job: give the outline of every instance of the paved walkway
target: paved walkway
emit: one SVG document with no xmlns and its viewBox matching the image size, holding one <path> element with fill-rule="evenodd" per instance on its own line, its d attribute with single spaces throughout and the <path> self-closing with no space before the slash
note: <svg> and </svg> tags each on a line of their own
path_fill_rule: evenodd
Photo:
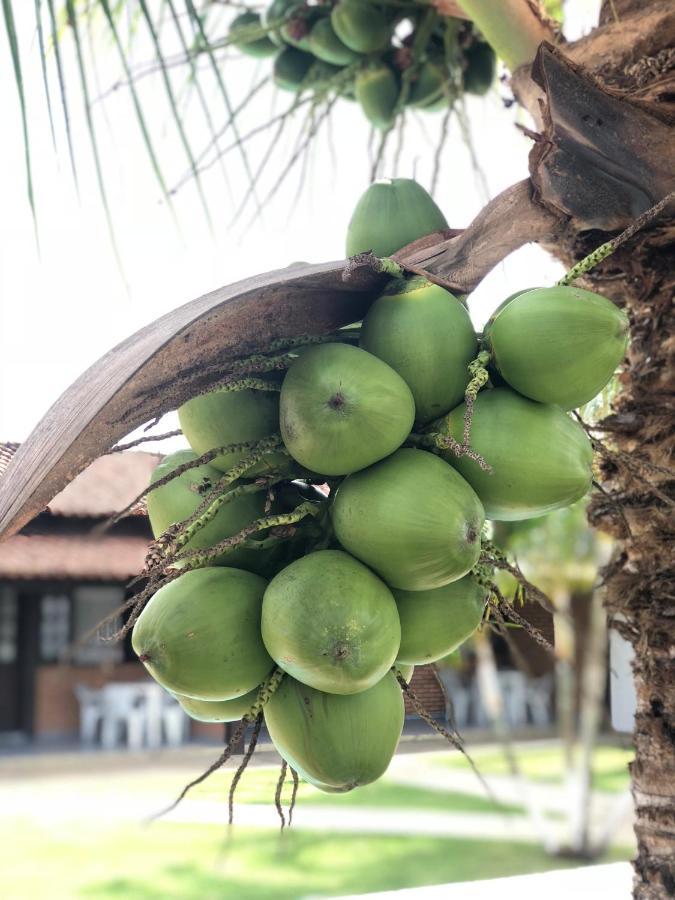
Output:
<svg viewBox="0 0 675 900">
<path fill-rule="evenodd" d="M 559 870 L 541 874 L 423 887 L 386 892 L 344 896 L 335 900 L 423 900 L 493 900 L 497 897 L 507 900 L 556 900 L 568 900 L 572 897 L 576 900 L 630 900 L 632 893 L 632 868 L 628 862 L 564 870 Z M 303 900 L 312 900 L 311 896 Z"/>
</svg>

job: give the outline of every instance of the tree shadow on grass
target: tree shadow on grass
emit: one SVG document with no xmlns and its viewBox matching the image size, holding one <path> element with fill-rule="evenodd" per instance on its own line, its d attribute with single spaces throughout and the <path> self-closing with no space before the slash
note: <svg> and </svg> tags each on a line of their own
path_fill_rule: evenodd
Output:
<svg viewBox="0 0 675 900">
<path fill-rule="evenodd" d="M 123 898 L 127 900 L 164 900 L 168 897 L 180 900 L 198 897 L 202 900 L 297 900 L 308 895 L 319 896 L 393 889 L 529 873 L 580 864 L 549 857 L 537 845 L 507 841 L 489 841 L 413 836 L 385 836 L 330 834 L 286 833 L 282 836 L 272 832 L 240 829 L 214 861 L 212 853 L 197 853 L 193 861 L 166 862 L 147 874 L 129 875 L 90 885 L 79 895 L 91 898 Z"/>
</svg>

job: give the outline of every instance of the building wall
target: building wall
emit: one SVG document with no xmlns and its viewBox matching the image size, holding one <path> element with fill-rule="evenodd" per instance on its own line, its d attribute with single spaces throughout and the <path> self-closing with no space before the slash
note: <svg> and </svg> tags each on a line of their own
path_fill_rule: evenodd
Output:
<svg viewBox="0 0 675 900">
<path fill-rule="evenodd" d="M 445 698 L 439 682 L 436 676 L 434 667 L 429 665 L 415 667 L 410 686 L 426 711 L 435 716 L 443 715 L 445 709 Z M 416 715 L 415 711 L 409 700 L 405 698 L 406 715 Z"/>
</svg>

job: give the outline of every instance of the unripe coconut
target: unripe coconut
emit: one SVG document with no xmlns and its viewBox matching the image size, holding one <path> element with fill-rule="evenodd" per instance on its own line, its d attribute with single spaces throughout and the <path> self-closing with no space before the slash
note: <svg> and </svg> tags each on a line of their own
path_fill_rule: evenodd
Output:
<svg viewBox="0 0 675 900">
<path fill-rule="evenodd" d="M 447 67 L 432 61 L 426 61 L 420 68 L 416 78 L 412 81 L 406 102 L 409 107 L 424 107 L 443 98 L 448 78 Z"/>
<path fill-rule="evenodd" d="M 404 591 L 395 589 L 393 593 L 398 607 L 401 623 L 401 643 L 396 664 L 426 664 L 440 659 L 452 652 L 473 634 L 481 623 L 486 603 L 486 592 L 470 574 L 462 579 L 429 591 Z"/>
<path fill-rule="evenodd" d="M 490 88 L 495 78 L 496 70 L 496 56 L 490 45 L 481 41 L 475 43 L 465 51 L 466 68 L 463 74 L 463 80 L 464 90 L 469 93 L 480 96 L 485 95 Z"/>
<path fill-rule="evenodd" d="M 354 62 L 359 58 L 359 54 L 345 45 L 336 34 L 329 17 L 323 17 L 314 24 L 309 35 L 308 48 L 317 58 L 331 64 L 342 66 L 348 65 Z"/>
<path fill-rule="evenodd" d="M 369 3 L 362 0 L 340 0 L 338 4 L 333 7 L 331 14 L 331 22 L 338 37 L 347 47 L 358 53 L 370 54 L 382 50 L 388 45 L 392 32 L 392 24 L 382 12 Z"/>
<path fill-rule="evenodd" d="M 396 604 L 389 588 L 364 565 L 340 550 L 323 550 L 314 552 L 290 564 L 271 581 L 265 592 L 262 613 L 262 637 L 268 652 L 279 666 L 299 681 L 328 693 L 353 694 L 374 686 L 390 668 L 397 654 L 400 641 L 400 628 Z"/>
<path fill-rule="evenodd" d="M 374 127 L 384 130 L 389 129 L 393 123 L 395 111 L 399 95 L 399 85 L 396 75 L 390 67 L 383 63 L 375 63 L 358 71 L 355 80 L 355 94 L 365 116 Z"/>
<path fill-rule="evenodd" d="M 448 224 L 443 214 L 427 191 L 413 179 L 396 178 L 380 180 L 371 184 L 358 201 L 347 230 L 346 255 L 351 256 L 371 250 L 377 257 L 387 257 L 421 237 L 448 228 Z"/>
<path fill-rule="evenodd" d="M 480 501 L 468 483 L 440 458 L 428 452 L 414 449 L 402 449 L 367 470 L 349 476 L 338 488 L 331 511 L 336 537 L 344 548 L 372 568 L 392 587 L 415 591 L 428 590 L 459 579 L 471 570 L 479 558 L 484 514 Z"/>
<path fill-rule="evenodd" d="M 301 2 L 288 12 L 287 19 L 281 27 L 280 32 L 282 38 L 285 43 L 307 52 L 312 52 L 309 45 L 309 37 L 314 24 L 322 18 L 328 18 L 328 12 L 320 7 L 309 7 Z"/>
<path fill-rule="evenodd" d="M 169 691 L 197 699 L 222 700 L 238 697 L 251 691 L 264 680 L 274 665 L 265 649 L 260 632 L 261 609 L 266 582 L 257 575 L 233 568 L 208 567 L 187 572 L 158 590 L 143 610 L 133 629 L 132 644 L 134 651 L 154 679 Z"/>
<path fill-rule="evenodd" d="M 302 88 L 308 73 L 315 61 L 314 57 L 310 54 L 292 47 L 287 47 L 274 59 L 273 74 L 273 79 L 276 86 L 281 89 L 296 92 Z"/>
<path fill-rule="evenodd" d="M 486 327 L 484 341 L 492 356 L 493 363 L 505 380 L 521 394 L 544 403 L 553 403 L 565 409 L 573 409 L 591 400 L 606 386 L 624 356 L 628 340 L 629 324 L 627 316 L 609 300 L 597 294 L 574 287 L 557 286 L 550 288 L 538 288 L 521 293 L 496 312 Z"/>
<path fill-rule="evenodd" d="M 293 458 L 310 470 L 326 475 L 342 475 L 362 469 L 390 454 L 402 444 L 411 430 L 415 414 L 413 397 L 407 384 L 392 368 L 370 353 L 347 344 L 323 344 L 309 349 L 291 365 L 282 385 L 280 405 L 280 426 L 284 443 Z"/>
<path fill-rule="evenodd" d="M 386 362 L 401 375 L 411 389 L 415 401 L 416 421 L 425 423 L 446 413 L 462 400 L 468 379 L 468 365 L 476 355 L 477 341 L 469 315 L 464 305 L 449 292 L 421 277 L 394 280 L 368 310 L 362 326 L 360 346 Z"/>
<path fill-rule="evenodd" d="M 256 28 L 262 27 L 261 16 L 248 10 L 235 17 L 230 25 L 228 34 L 235 47 L 245 54 L 254 57 L 261 58 L 273 55 L 278 52 L 278 47 L 265 34 L 254 38 L 250 37 L 251 32 L 255 33 Z"/>
<path fill-rule="evenodd" d="M 343 67 L 337 66 L 321 60 L 315 60 L 308 73 L 305 82 L 304 87 L 308 89 L 318 89 L 324 87 L 343 71 Z"/>
<path fill-rule="evenodd" d="M 279 431 L 279 391 L 270 391 L 246 389 L 238 391 L 218 390 L 195 397 L 178 408 L 178 417 L 181 428 L 192 449 L 199 455 L 215 448 L 238 443 L 258 441 Z M 252 451 L 238 451 L 217 456 L 209 464 L 225 473 L 247 456 Z M 276 469 L 287 462 L 282 454 L 267 456 L 245 473 L 247 477 Z"/>
<path fill-rule="evenodd" d="M 497 388 L 479 393 L 474 405 L 470 445 L 492 468 L 492 472 L 485 471 L 469 456 L 456 457 L 451 451 L 443 451 L 442 455 L 472 486 L 482 501 L 488 518 L 503 521 L 513 521 L 535 517 L 572 504 L 579 499 L 591 488 L 593 451 L 590 442 L 582 427 L 557 406 L 532 401 L 506 388 Z M 465 407 L 464 403 L 441 420 L 429 426 L 430 430 L 450 435 L 461 442 Z"/>
<path fill-rule="evenodd" d="M 393 673 L 389 671 L 375 686 L 358 694 L 342 695 L 324 693 L 286 676 L 265 707 L 265 720 L 270 737 L 282 758 L 306 780 L 322 790 L 345 792 L 378 779 L 386 770 L 395 752 L 404 722 L 404 705 L 401 691 Z"/>
<path fill-rule="evenodd" d="M 156 539 L 172 525 L 190 517 L 222 476 L 223 472 L 210 465 L 202 465 L 187 470 L 164 485 L 150 492 L 147 497 L 147 510 L 153 534 Z M 243 495 L 221 506 L 213 519 L 195 534 L 182 550 L 210 548 L 223 540 L 236 534 L 253 521 L 264 515 L 265 493 L 261 492 Z M 269 552 L 237 548 L 211 561 L 211 565 L 223 565 L 257 569 L 269 558 Z M 172 472 L 181 465 L 198 458 L 192 450 L 181 450 L 167 456 L 152 472 L 150 483 L 154 483 Z"/>
<path fill-rule="evenodd" d="M 218 701 L 208 700 L 199 700 L 174 693 L 176 699 L 184 710 L 192 719 L 202 722 L 220 723 L 240 721 L 250 710 L 257 700 L 258 687 L 239 697 L 227 700 Z"/>
<path fill-rule="evenodd" d="M 415 666 L 407 664 L 396 662 L 394 667 L 396 671 L 397 670 L 407 684 L 410 684 L 414 671 Z"/>
<path fill-rule="evenodd" d="M 281 26 L 289 16 L 292 10 L 296 9 L 298 5 L 298 0 L 272 0 L 271 4 L 265 10 L 262 15 L 263 24 L 268 27 L 278 23 L 278 27 L 269 32 L 269 39 L 279 47 L 285 47 L 286 45 L 281 33 Z"/>
</svg>

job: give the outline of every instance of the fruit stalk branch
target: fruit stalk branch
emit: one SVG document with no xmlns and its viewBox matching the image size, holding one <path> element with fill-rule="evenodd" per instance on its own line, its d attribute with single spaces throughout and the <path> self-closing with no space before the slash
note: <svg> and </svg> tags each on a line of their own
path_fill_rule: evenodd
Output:
<svg viewBox="0 0 675 900">
<path fill-rule="evenodd" d="M 644 227 L 655 219 L 671 204 L 675 202 L 675 191 L 672 191 L 656 204 L 651 207 L 635 219 L 633 223 L 617 236 L 599 246 L 587 256 L 573 266 L 557 284 L 564 286 L 570 285 L 578 278 L 590 271 L 597 265 L 612 254 Z"/>
<path fill-rule="evenodd" d="M 538 9 L 538 5 L 527 0 L 459 0 L 459 5 L 478 28 L 485 39 L 512 72 L 521 65 L 531 63 L 534 59 L 539 45 L 544 41 L 559 43 L 559 37 L 556 33 L 552 22 Z"/>
</svg>

